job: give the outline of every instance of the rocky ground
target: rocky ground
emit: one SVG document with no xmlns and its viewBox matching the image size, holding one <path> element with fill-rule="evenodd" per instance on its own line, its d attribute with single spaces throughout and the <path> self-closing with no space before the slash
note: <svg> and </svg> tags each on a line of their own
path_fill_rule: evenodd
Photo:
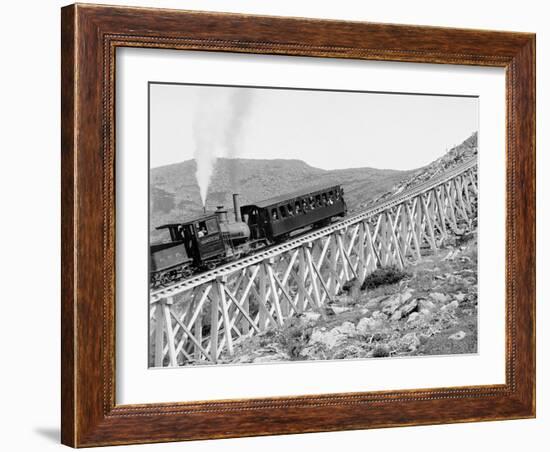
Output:
<svg viewBox="0 0 550 452">
<path fill-rule="evenodd" d="M 454 238 L 434 254 L 425 256 L 420 263 L 408 267 L 405 273 L 395 269 L 382 269 L 361 287 L 351 283 L 325 308 L 324 312 L 306 312 L 289 320 L 283 328 L 268 330 L 259 335 L 236 342 L 234 356 L 222 355 L 222 363 L 257 363 L 296 360 L 323 360 L 477 353 L 477 234 L 473 232 L 458 238 Z M 389 284 L 378 284 L 392 279 L 400 281 Z"/>
</svg>

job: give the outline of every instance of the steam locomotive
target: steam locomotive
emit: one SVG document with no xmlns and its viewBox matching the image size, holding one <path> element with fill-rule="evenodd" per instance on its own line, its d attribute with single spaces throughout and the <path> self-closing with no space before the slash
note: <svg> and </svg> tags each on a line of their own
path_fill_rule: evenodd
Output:
<svg viewBox="0 0 550 452">
<path fill-rule="evenodd" d="M 168 230 L 170 240 L 150 246 L 150 284 L 152 288 L 157 288 L 245 256 L 259 249 L 283 242 L 297 231 L 325 226 L 331 223 L 334 218 L 346 216 L 347 208 L 344 198 L 344 190 L 341 185 L 319 187 L 288 194 L 240 207 L 238 194 L 233 194 L 234 223 L 228 220 L 228 211 L 220 205 L 214 213 L 204 215 L 190 221 L 160 225 L 157 230 Z"/>
</svg>

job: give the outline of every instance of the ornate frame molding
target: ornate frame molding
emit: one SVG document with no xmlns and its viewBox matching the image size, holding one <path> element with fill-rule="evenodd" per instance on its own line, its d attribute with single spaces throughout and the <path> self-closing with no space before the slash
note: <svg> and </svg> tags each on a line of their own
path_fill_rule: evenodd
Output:
<svg viewBox="0 0 550 452">
<path fill-rule="evenodd" d="M 534 417 L 535 411 L 535 36 L 531 34 L 288 18 L 85 5 L 63 7 L 62 13 L 62 443 L 75 447 L 351 429 Z M 506 67 L 507 140 L 506 271 L 506 384 L 502 385 L 202 402 L 120 406 L 115 404 L 115 157 L 115 55 L 117 47 L 140 47 L 288 55 Z"/>
</svg>

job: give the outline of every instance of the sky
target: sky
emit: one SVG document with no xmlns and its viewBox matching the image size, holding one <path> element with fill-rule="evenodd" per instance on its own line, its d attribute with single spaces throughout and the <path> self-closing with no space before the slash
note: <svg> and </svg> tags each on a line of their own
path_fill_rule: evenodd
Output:
<svg viewBox="0 0 550 452">
<path fill-rule="evenodd" d="M 411 169 L 420 167 L 434 160 L 478 130 L 478 97 L 466 97 L 334 91 L 166 84 L 150 84 L 150 163 L 152 168 L 192 159 L 198 153 L 211 152 L 216 157 L 264 159 L 301 159 L 315 168 L 334 169 L 365 167 L 399 169 Z"/>
</svg>

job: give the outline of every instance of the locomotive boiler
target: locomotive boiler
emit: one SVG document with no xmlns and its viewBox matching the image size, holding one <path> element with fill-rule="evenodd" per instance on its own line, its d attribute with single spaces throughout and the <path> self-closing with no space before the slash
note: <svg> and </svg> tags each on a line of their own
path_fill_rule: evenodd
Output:
<svg viewBox="0 0 550 452">
<path fill-rule="evenodd" d="M 339 185 L 302 190 L 240 207 L 238 194 L 233 194 L 234 221 L 229 221 L 228 212 L 223 206 L 218 206 L 216 211 L 186 222 L 165 224 L 156 228 L 169 231 L 170 238 L 168 242 L 150 245 L 150 283 L 153 288 L 165 285 L 200 272 L 214 268 L 221 264 L 235 260 L 261 248 L 288 240 L 293 233 L 308 228 L 315 228 L 328 225 L 334 218 L 346 216 L 347 208 L 344 198 L 344 189 Z"/>
</svg>

